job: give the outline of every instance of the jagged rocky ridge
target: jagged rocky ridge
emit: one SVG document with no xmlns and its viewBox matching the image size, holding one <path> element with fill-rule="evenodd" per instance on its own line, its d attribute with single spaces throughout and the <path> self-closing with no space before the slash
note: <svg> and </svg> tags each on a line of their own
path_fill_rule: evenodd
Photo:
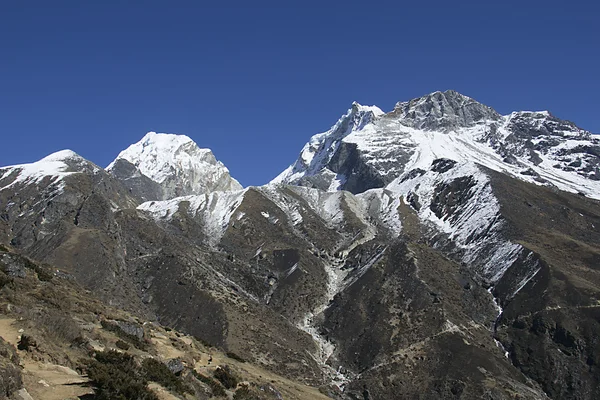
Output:
<svg viewBox="0 0 600 400">
<path fill-rule="evenodd" d="M 123 152 L 108 169 L 109 173 L 69 152 L 51 155 L 52 167 L 18 166 L 0 169 L 0 242 L 11 243 L 26 254 L 55 265 L 90 288 L 104 300 L 178 328 L 301 381 L 326 387 L 330 396 L 349 398 L 514 398 L 595 398 L 598 394 L 598 276 L 600 224 L 598 173 L 598 140 L 588 133 L 547 113 L 514 113 L 506 117 L 452 90 L 397 104 L 391 113 L 355 104 L 329 132 L 312 137 L 295 163 L 267 186 L 242 189 L 224 173 L 212 179 L 213 168 L 204 169 L 201 152 L 186 137 L 164 137 L 166 146 L 157 146 L 153 133 Z M 191 148 L 180 158 L 168 158 L 164 149 Z"/>
<path fill-rule="evenodd" d="M 405 173 L 417 168 L 428 169 L 435 159 L 446 158 L 457 161 L 472 162 L 526 181 L 554 186 L 561 190 L 579 192 L 597 199 L 600 192 L 600 139 L 568 122 L 560 120 L 547 112 L 516 112 L 503 117 L 490 108 L 454 91 L 434 93 L 421 98 L 397 104 L 393 111 L 384 113 L 376 107 L 367 107 L 354 103 L 351 109 L 327 132 L 313 136 L 303 149 L 297 161 L 279 175 L 273 182 L 305 185 L 327 190 L 346 190 L 359 193 L 371 188 L 384 187 Z"/>
</svg>

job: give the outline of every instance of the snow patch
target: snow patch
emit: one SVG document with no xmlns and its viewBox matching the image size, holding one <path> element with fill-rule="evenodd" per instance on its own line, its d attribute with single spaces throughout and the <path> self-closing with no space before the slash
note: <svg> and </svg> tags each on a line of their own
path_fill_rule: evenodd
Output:
<svg viewBox="0 0 600 400">
<path fill-rule="evenodd" d="M 80 163 L 86 160 L 71 150 L 63 150 L 51 154 L 34 163 L 24 164 L 0 168 L 0 180 L 14 176 L 14 180 L 0 188 L 0 190 L 5 190 L 20 184 L 27 184 L 38 183 L 43 179 L 50 176 L 52 180 L 55 183 L 61 180 L 65 177 L 78 172 L 79 171 L 69 171 L 70 166 L 65 161 L 74 161 Z"/>
<path fill-rule="evenodd" d="M 386 189 L 404 196 L 405 200 L 411 195 L 415 197 L 420 205 L 418 212 L 420 219 L 433 225 L 438 230 L 446 234 L 462 251 L 462 261 L 468 264 L 479 265 L 479 273 L 492 282 L 497 282 L 518 257 L 522 249 L 520 245 L 512 243 L 502 237 L 501 231 L 504 225 L 500 212 L 500 205 L 493 193 L 489 178 L 478 166 L 471 162 L 456 163 L 447 171 L 440 173 L 430 170 L 422 174 L 411 177 L 410 172 L 392 182 Z M 469 186 L 468 192 L 460 195 L 467 197 L 466 201 L 450 215 L 444 215 L 438 216 L 433 210 L 436 199 L 436 189 L 449 185 L 459 179 L 465 179 Z M 484 261 L 480 260 L 483 248 L 487 249 L 489 255 Z"/>
<path fill-rule="evenodd" d="M 356 198 L 360 201 L 365 214 L 368 216 L 368 222 L 371 223 L 377 221 L 389 230 L 394 237 L 399 236 L 402 230 L 402 224 L 398 209 L 400 205 L 400 195 L 386 189 L 372 189 L 357 195 Z"/>
<path fill-rule="evenodd" d="M 355 102 L 346 114 L 341 117 L 336 124 L 327 131 L 313 136 L 303 148 L 296 162 L 271 181 L 272 184 L 285 183 L 294 183 L 300 181 L 302 178 L 317 175 L 323 170 L 330 161 L 344 138 L 353 132 L 358 131 L 370 126 L 371 122 L 385 114 L 382 110 L 375 106 L 363 106 Z M 331 191 L 338 190 L 341 184 L 345 181 L 345 177 L 341 175 L 332 174 L 332 178 L 329 186 Z"/>
<path fill-rule="evenodd" d="M 209 243 L 214 246 L 220 241 L 229 225 L 230 220 L 243 200 L 246 189 L 242 190 L 226 192 L 214 192 L 202 195 L 194 196 L 186 196 L 164 201 L 152 201 L 144 203 L 138 206 L 136 209 L 150 213 L 157 220 L 170 220 L 185 206 L 188 215 L 193 218 L 199 219 L 202 223 L 203 230 Z"/>
</svg>

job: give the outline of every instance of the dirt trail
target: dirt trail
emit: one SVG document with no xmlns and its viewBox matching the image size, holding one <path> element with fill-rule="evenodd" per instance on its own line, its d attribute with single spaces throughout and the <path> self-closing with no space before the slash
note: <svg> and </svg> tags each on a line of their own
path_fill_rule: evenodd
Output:
<svg viewBox="0 0 600 400">
<path fill-rule="evenodd" d="M 12 345 L 16 347 L 21 333 L 18 332 L 18 328 L 12 324 L 16 321 L 13 319 L 0 319 L 0 336 L 5 340 Z"/>
<path fill-rule="evenodd" d="M 181 350 L 175 348 L 171 343 L 171 338 L 159 332 L 152 332 L 151 337 L 151 341 L 153 345 L 159 356 L 166 360 L 176 358 L 182 358 L 185 356 L 185 352 Z"/>
<path fill-rule="evenodd" d="M 93 393 L 92 389 L 86 386 L 88 379 L 70 368 L 53 364 L 45 363 L 31 359 L 30 355 L 25 351 L 16 350 L 21 360 L 24 387 L 34 400 L 60 400 L 79 397 L 86 394 Z M 0 319 L 0 336 L 5 340 L 16 347 L 20 338 L 21 333 L 15 323 L 15 319 Z"/>
</svg>

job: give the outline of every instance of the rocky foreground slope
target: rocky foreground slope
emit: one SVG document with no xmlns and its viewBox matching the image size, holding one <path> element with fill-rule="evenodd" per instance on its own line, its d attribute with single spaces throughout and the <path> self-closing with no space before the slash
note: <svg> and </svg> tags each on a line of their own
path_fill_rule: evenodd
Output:
<svg viewBox="0 0 600 400">
<path fill-rule="evenodd" d="M 65 273 L 59 273 L 49 265 L 38 264 L 6 248 L 0 248 L 0 300 L 3 308 L 0 317 L 0 397 L 12 396 L 17 399 L 35 399 L 98 398 L 102 399 L 133 398 L 153 400 L 185 398 L 206 399 L 219 397 L 279 399 L 323 399 L 328 398 L 314 388 L 297 383 L 249 363 L 234 353 L 226 353 L 198 339 L 99 302 Z"/>
<path fill-rule="evenodd" d="M 11 246 L 12 251 L 54 266 L 54 275 L 72 277 L 105 304 L 183 332 L 297 382 L 318 388 L 332 398 L 367 399 L 413 398 L 592 399 L 599 397 L 600 301 L 600 142 L 595 136 L 545 112 L 518 112 L 505 116 L 459 93 L 448 90 L 399 104 L 390 113 L 356 104 L 328 131 L 311 138 L 296 161 L 268 186 L 241 188 L 209 151 L 200 149 L 187 137 L 151 133 L 125 151 L 105 170 L 69 151 L 56 153 L 34 164 L 0 168 L 0 242 Z"/>
</svg>

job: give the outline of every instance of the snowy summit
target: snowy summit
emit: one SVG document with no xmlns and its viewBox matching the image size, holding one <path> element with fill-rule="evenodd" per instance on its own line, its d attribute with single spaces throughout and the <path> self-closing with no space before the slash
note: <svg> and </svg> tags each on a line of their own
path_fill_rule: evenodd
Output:
<svg viewBox="0 0 600 400">
<path fill-rule="evenodd" d="M 0 168 L 0 191 L 21 184 L 32 184 L 41 182 L 44 178 L 48 178 L 53 182 L 59 182 L 65 177 L 79 171 L 83 165 L 92 164 L 71 150 L 62 150 L 51 154 L 33 163 L 17 165 Z M 94 165 L 93 169 L 96 169 Z"/>
<path fill-rule="evenodd" d="M 357 193 L 373 188 L 385 187 L 415 169 L 428 170 L 435 160 L 444 158 L 463 163 L 476 163 L 519 179 L 572 192 L 579 192 L 593 198 L 600 198 L 600 139 L 570 122 L 558 119 L 546 111 L 536 112 L 516 112 L 503 116 L 491 108 L 455 91 L 449 90 L 444 92 L 436 92 L 410 101 L 397 103 L 392 111 L 385 113 L 375 107 L 365 107 L 355 103 L 330 130 L 313 136 L 301 151 L 297 160 L 271 182 L 276 183 L 298 184 L 329 191 L 346 190 Z"/>
<path fill-rule="evenodd" d="M 189 136 L 149 132 L 138 142 L 130 146 L 119 154 L 115 160 L 106 168 L 109 173 L 122 177 L 124 175 L 133 180 L 146 178 L 159 185 L 164 192 L 158 199 L 165 199 L 188 195 L 197 195 L 215 191 L 237 190 L 242 188 L 240 184 L 230 176 L 229 171 L 221 162 L 217 161 L 211 150 L 199 148 Z"/>
</svg>

